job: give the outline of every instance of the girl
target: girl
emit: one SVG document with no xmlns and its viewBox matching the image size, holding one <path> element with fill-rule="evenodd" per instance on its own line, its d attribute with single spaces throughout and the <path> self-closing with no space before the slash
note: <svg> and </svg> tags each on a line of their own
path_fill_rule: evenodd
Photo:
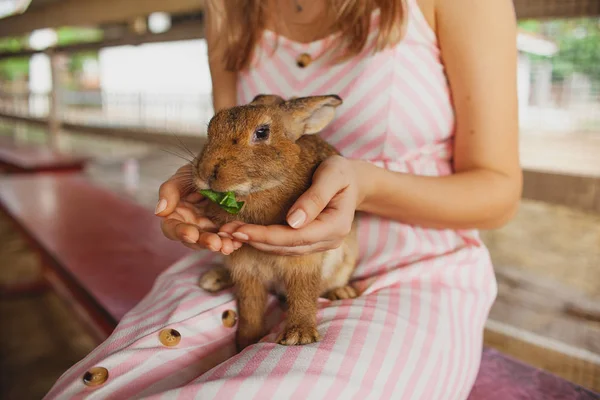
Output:
<svg viewBox="0 0 600 400">
<path fill-rule="evenodd" d="M 289 227 L 234 224 L 216 227 L 202 215 L 198 194 L 187 193 L 189 166 L 184 167 L 161 186 L 157 210 L 165 236 L 194 249 L 206 249 L 164 271 L 145 300 L 128 313 L 108 340 L 59 379 L 47 398 L 69 398 L 89 394 L 91 398 L 303 399 L 466 399 L 475 380 L 481 356 L 483 326 L 497 290 L 490 258 L 475 229 L 495 229 L 509 220 L 517 208 L 522 182 L 519 164 L 516 83 L 516 24 L 511 0 L 257 0 L 235 1 L 207 1 L 206 27 L 215 111 L 249 102 L 256 94 L 278 94 L 284 98 L 335 93 L 345 99 L 334 122 L 322 135 L 346 156 L 329 158 L 316 172 L 311 188 L 297 201 L 288 214 Z M 267 312 L 272 333 L 237 355 L 234 348 L 236 312 L 231 290 L 211 296 L 197 287 L 198 276 L 218 260 L 219 253 L 229 254 L 244 244 L 275 254 L 299 254 L 338 247 L 356 211 L 360 211 L 359 230 L 361 260 L 352 279 L 362 293 L 355 300 L 319 302 L 318 327 L 323 341 L 306 346 L 288 347 L 274 344 L 283 317 L 276 300 L 271 298 Z"/>
</svg>

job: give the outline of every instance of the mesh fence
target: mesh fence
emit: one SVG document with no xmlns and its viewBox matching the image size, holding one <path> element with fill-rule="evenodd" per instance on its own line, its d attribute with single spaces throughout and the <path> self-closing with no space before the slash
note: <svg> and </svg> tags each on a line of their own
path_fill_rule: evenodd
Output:
<svg viewBox="0 0 600 400">
<path fill-rule="evenodd" d="M 66 123 L 104 127 L 131 128 L 173 132 L 189 134 L 204 134 L 208 123 L 213 114 L 211 95 L 203 94 L 150 93 L 93 91 L 61 91 L 60 96 L 61 103 L 60 110 L 60 119 Z M 29 92 L 13 93 L 0 92 L 0 113 L 22 117 L 41 118 L 47 118 L 49 110 L 49 93 L 33 93 Z"/>
</svg>

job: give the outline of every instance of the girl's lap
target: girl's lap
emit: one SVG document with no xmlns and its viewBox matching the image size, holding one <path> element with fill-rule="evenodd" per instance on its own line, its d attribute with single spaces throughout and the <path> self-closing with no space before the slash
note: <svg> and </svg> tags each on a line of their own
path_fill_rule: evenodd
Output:
<svg viewBox="0 0 600 400">
<path fill-rule="evenodd" d="M 435 279 L 412 279 L 381 288 L 352 300 L 336 301 L 320 300 L 318 323 L 321 341 L 312 345 L 285 347 L 274 343 L 282 326 L 283 312 L 276 298 L 270 298 L 267 314 L 270 333 L 257 344 L 249 347 L 239 354 L 235 352 L 235 301 L 230 290 L 212 296 L 196 286 L 197 278 L 210 264 L 209 259 L 192 259 L 176 264 L 161 276 L 150 294 L 122 320 L 111 337 L 59 379 L 47 398 L 69 398 L 87 394 L 100 398 L 154 397 L 159 398 L 299 398 L 425 398 L 465 398 L 476 375 L 480 356 L 482 331 L 489 304 L 473 292 L 437 284 Z M 109 377 L 103 385 L 92 388 L 84 386 L 82 376 L 92 367 L 104 367 Z M 165 332 L 173 332 L 177 345 L 165 346 Z"/>
</svg>

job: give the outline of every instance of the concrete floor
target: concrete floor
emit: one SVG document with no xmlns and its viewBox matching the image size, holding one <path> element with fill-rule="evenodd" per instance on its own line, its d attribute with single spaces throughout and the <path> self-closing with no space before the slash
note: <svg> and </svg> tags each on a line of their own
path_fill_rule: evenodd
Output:
<svg viewBox="0 0 600 400">
<path fill-rule="evenodd" d="M 542 203 L 524 201 L 515 219 L 502 229 L 481 233 L 494 259 L 499 285 L 499 297 L 492 310 L 485 343 L 496 347 L 529 363 L 549 370 L 583 385 L 600 390 L 600 246 L 600 216 Z M 0 324 L 6 337 L 5 346 L 0 347 L 0 399 L 40 399 L 60 374 L 95 347 L 94 341 L 67 306 L 51 292 L 42 292 L 26 297 L 0 299 Z M 184 162 L 153 145 L 83 136 L 67 138 L 66 147 L 74 152 L 92 154 L 97 160 L 85 171 L 91 180 L 132 199 L 151 209 L 155 205 L 157 187 Z M 14 281 L 35 275 L 39 267 L 36 259 L 6 218 L 0 218 L 0 282 Z M 138 170 L 140 174 L 125 174 L 127 170 Z"/>
</svg>

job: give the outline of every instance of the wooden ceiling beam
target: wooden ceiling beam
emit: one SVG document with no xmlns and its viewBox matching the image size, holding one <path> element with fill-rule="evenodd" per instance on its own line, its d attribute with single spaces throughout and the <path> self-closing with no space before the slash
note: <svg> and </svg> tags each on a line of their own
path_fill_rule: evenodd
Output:
<svg viewBox="0 0 600 400">
<path fill-rule="evenodd" d="M 590 17 L 596 17 L 600 16 L 600 0 L 514 0 L 517 17 L 520 19 L 540 19 L 563 18 Z"/>
<path fill-rule="evenodd" d="M 43 28 L 55 28 L 65 26 L 89 26 L 129 21 L 140 16 L 145 16 L 154 12 L 164 12 L 177 14 L 202 11 L 205 0 L 65 0 L 39 5 L 21 14 L 0 20 L 0 37 L 8 37 L 22 35 Z"/>
<path fill-rule="evenodd" d="M 50 49 L 57 52 L 70 54 L 85 51 L 90 51 L 99 50 L 103 48 L 130 45 L 138 45 L 146 43 L 152 43 L 176 41 L 199 39 L 204 38 L 204 25 L 202 20 L 197 21 L 191 21 L 175 25 L 168 32 L 157 34 L 148 33 L 139 35 L 132 33 L 113 39 L 108 39 L 98 42 L 74 44 L 54 47 Z M 38 53 L 43 53 L 44 51 L 30 49 L 17 52 L 0 52 L 0 60 L 8 58 L 23 57 L 28 57 Z"/>
</svg>

